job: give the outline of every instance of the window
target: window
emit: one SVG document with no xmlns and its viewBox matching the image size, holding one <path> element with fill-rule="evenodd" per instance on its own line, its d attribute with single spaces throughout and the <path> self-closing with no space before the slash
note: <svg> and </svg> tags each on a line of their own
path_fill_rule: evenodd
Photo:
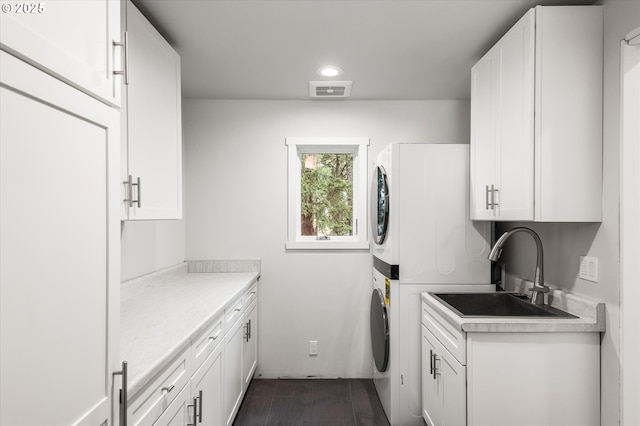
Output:
<svg viewBox="0 0 640 426">
<path fill-rule="evenodd" d="M 366 138 L 286 138 L 288 149 L 288 231 L 286 247 L 290 249 L 368 249 L 366 214 L 367 202 L 367 148 L 370 141 Z"/>
</svg>

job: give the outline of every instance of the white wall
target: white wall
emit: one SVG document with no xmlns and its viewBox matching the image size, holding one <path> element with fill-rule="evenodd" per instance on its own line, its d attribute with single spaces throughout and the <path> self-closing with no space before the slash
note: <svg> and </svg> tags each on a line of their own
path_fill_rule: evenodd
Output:
<svg viewBox="0 0 640 426">
<path fill-rule="evenodd" d="M 187 259 L 262 259 L 262 273 L 260 281 L 259 328 L 260 353 L 257 373 L 265 377 L 293 376 L 370 377 L 372 369 L 369 334 L 369 313 L 372 261 L 368 251 L 329 252 L 285 250 L 287 215 L 287 186 L 286 137 L 370 137 L 369 164 L 382 148 L 393 141 L 456 143 L 469 143 L 469 106 L 467 101 L 241 101 L 185 100 L 183 107 L 187 189 L 186 187 Z M 318 340 L 318 357 L 308 357 L 308 340 Z"/>
<path fill-rule="evenodd" d="M 185 258 L 185 220 L 155 220 L 153 221 L 131 221 L 121 222 L 121 282 L 143 275 L 183 262 Z"/>
<path fill-rule="evenodd" d="M 640 25 L 640 0 L 608 0 L 603 2 L 605 19 L 604 59 L 604 76 L 603 181 L 603 220 L 601 224 L 544 224 L 504 223 L 496 225 L 496 235 L 516 225 L 529 226 L 539 233 L 544 245 L 545 261 L 545 281 L 550 284 L 581 295 L 605 302 L 607 310 L 607 332 L 602 335 L 602 425 L 618 425 L 620 417 L 620 329 L 619 216 L 619 88 L 620 40 L 630 31 Z M 517 234 L 505 247 L 502 259 L 506 263 L 510 282 L 516 275 L 532 280 L 535 264 L 535 245 L 527 235 Z M 578 278 L 580 254 L 599 258 L 599 283 L 593 283 Z"/>
</svg>

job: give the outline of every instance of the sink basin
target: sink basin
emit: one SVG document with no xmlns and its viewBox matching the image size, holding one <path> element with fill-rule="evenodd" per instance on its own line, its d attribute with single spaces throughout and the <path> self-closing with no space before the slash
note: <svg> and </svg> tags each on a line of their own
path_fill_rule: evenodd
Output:
<svg viewBox="0 0 640 426">
<path fill-rule="evenodd" d="M 465 317 L 473 316 L 478 317 L 536 317 L 577 318 L 576 316 L 555 308 L 548 306 L 535 305 L 526 300 L 511 293 L 497 292 L 499 293 L 432 293 L 433 296 L 459 315 Z"/>
</svg>

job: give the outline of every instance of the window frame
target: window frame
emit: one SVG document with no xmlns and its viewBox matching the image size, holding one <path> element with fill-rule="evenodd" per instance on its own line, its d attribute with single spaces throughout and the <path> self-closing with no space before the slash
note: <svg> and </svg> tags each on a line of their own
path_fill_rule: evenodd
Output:
<svg viewBox="0 0 640 426">
<path fill-rule="evenodd" d="M 367 198 L 368 154 L 369 138 L 299 138 L 286 138 L 288 170 L 287 221 L 287 230 L 286 249 L 303 250 L 307 249 L 312 250 L 324 249 L 333 250 L 369 250 L 368 231 Z M 334 236 L 327 240 L 318 240 L 313 236 L 301 236 L 301 155 L 311 153 L 353 153 L 353 202 L 354 236 Z"/>
</svg>

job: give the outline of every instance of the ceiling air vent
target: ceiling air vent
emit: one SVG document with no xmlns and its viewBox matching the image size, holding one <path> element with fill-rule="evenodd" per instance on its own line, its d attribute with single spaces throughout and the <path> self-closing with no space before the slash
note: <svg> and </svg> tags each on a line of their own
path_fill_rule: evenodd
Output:
<svg viewBox="0 0 640 426">
<path fill-rule="evenodd" d="M 334 98 L 346 98 L 350 96 L 352 81 L 309 81 L 309 90 L 311 98 L 323 98 L 327 99 Z"/>
</svg>

